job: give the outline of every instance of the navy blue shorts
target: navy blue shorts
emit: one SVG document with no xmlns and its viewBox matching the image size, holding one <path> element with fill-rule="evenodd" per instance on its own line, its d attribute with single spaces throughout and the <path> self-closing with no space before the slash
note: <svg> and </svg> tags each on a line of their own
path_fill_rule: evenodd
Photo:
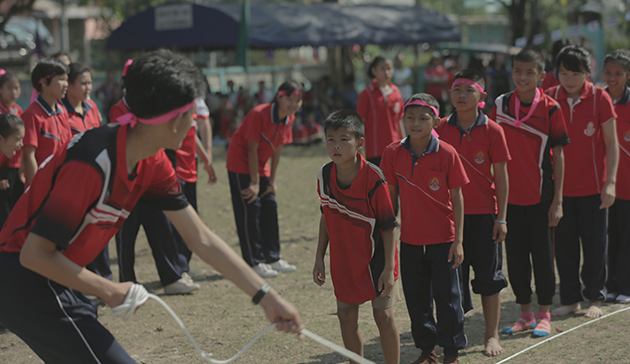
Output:
<svg viewBox="0 0 630 364">
<path fill-rule="evenodd" d="M 500 292 L 503 288 L 507 287 L 507 280 L 502 271 L 503 249 L 502 242 L 495 244 L 492 235 L 495 219 L 495 215 L 491 214 L 479 214 L 477 215 L 465 215 L 464 220 L 463 245 L 464 251 L 464 261 L 462 265 L 462 273 L 464 285 L 463 298 L 463 306 L 466 312 L 472 310 L 473 308 L 469 286 L 469 280 L 474 293 L 484 296 L 491 296 Z M 470 266 L 475 270 L 474 279 L 470 282 Z"/>
<path fill-rule="evenodd" d="M 135 362 L 126 352 L 109 331 L 97 321 L 97 306 L 83 294 L 58 284 L 22 266 L 19 262 L 19 253 L 0 253 L 0 323 L 18 336 L 47 364 L 88 364 L 92 363 L 113 364 L 130 364 Z"/>
</svg>

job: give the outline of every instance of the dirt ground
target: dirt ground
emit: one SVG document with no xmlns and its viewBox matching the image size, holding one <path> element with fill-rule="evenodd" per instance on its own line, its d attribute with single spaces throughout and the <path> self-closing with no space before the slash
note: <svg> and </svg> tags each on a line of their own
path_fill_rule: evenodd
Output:
<svg viewBox="0 0 630 364">
<path fill-rule="evenodd" d="M 336 306 L 331 283 L 319 288 L 313 283 L 311 274 L 317 242 L 319 211 L 316 190 L 316 175 L 319 168 L 328 161 L 324 146 L 285 147 L 277 179 L 280 224 L 283 258 L 298 266 L 298 270 L 269 280 L 270 284 L 299 309 L 304 323 L 309 330 L 342 346 L 338 322 L 335 316 Z M 136 246 L 136 272 L 138 279 L 148 290 L 161 296 L 178 314 L 203 349 L 217 359 L 226 359 L 235 354 L 257 333 L 268 325 L 261 309 L 252 305 L 250 300 L 232 284 L 195 256 L 190 264 L 193 269 L 206 275 L 199 291 L 183 296 L 163 296 L 149 247 L 142 231 Z M 542 344 L 512 359 L 507 363 L 630 363 L 630 347 L 627 342 L 630 331 L 630 309 L 579 328 Z M 109 308 L 99 303 L 100 320 L 117 338 L 138 363 L 204 363 L 180 330 L 158 303 L 149 300 L 128 323 L 113 317 Z M 269 331 L 234 363 L 275 364 L 333 364 L 346 362 L 343 357 L 307 338 L 300 342 L 295 337 Z M 206 185 L 207 177 L 202 169 L 198 186 L 199 212 L 205 223 L 238 251 L 238 244 L 232 212 L 227 174 L 225 168 L 225 148 L 215 148 L 215 168 L 220 179 L 216 186 Z M 484 322 L 479 296 L 473 295 L 475 308 L 466 315 L 465 329 L 469 344 L 461 353 L 461 363 L 497 363 L 545 339 L 532 338 L 530 332 L 502 337 L 502 344 L 507 352 L 498 358 L 488 358 L 483 353 Z M 43 363 L 16 335 L 0 329 L 0 364 Z M 377 330 L 368 304 L 361 309 L 360 322 L 365 348 L 365 357 L 377 363 L 384 363 Z M 413 343 L 403 296 L 394 308 L 401 339 L 401 363 L 412 363 L 420 353 Z M 519 310 L 509 286 L 502 293 L 502 311 L 500 328 L 509 325 L 519 317 Z M 552 318 L 552 337 L 588 321 L 581 312 L 564 318 Z M 113 272 L 117 276 L 115 244 L 109 244 Z M 603 307 L 604 313 L 610 313 L 628 306 L 614 304 Z M 559 305 L 557 294 L 552 309 Z"/>
</svg>

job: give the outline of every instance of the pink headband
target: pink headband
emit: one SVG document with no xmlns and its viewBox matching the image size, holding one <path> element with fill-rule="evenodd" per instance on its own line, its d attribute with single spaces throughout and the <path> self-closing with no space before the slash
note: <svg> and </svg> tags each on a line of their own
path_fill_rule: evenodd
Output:
<svg viewBox="0 0 630 364">
<path fill-rule="evenodd" d="M 301 91 L 296 89 L 290 94 L 293 95 L 301 95 L 302 93 Z M 283 90 L 282 91 L 278 91 L 277 94 L 279 96 L 287 95 L 287 91 Z"/>
<path fill-rule="evenodd" d="M 136 117 L 133 113 L 129 112 L 120 116 L 116 119 L 120 125 L 124 125 L 129 124 L 133 128 L 139 122 L 143 124 L 152 125 L 157 125 L 162 124 L 170 120 L 176 116 L 184 113 L 188 111 L 191 107 L 195 105 L 194 99 L 192 102 L 172 111 L 167 113 L 160 116 L 148 119 L 143 119 Z"/>
<path fill-rule="evenodd" d="M 436 117 L 439 117 L 439 113 L 437 109 L 433 106 L 419 99 L 415 99 L 417 100 L 409 101 L 405 104 L 403 109 L 405 109 L 409 106 L 415 105 L 420 106 L 424 106 L 430 108 L 434 113 Z"/>
<path fill-rule="evenodd" d="M 2 69 L 0 69 L 0 76 L 4 75 L 5 73 L 6 75 L 6 70 Z"/>
<path fill-rule="evenodd" d="M 128 59 L 125 64 L 123 69 L 122 74 L 123 77 L 126 76 L 129 66 L 133 63 L 133 59 Z"/>
<path fill-rule="evenodd" d="M 46 79 L 56 76 L 55 74 L 52 74 L 45 76 L 41 78 L 40 79 L 38 83 L 42 84 L 40 83 L 42 83 L 42 79 Z"/>
<path fill-rule="evenodd" d="M 453 89 L 457 84 L 461 84 L 462 83 L 470 86 L 474 88 L 482 94 L 485 93 L 484 89 L 477 83 L 469 79 L 461 78 L 459 78 L 452 83 L 451 89 Z M 483 101 L 478 103 L 478 106 L 483 109 L 485 106 L 485 101 L 484 103 Z"/>
</svg>

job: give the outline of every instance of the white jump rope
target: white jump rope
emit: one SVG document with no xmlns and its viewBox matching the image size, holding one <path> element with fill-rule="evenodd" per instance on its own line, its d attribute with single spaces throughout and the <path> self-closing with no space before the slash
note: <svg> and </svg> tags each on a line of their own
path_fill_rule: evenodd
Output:
<svg viewBox="0 0 630 364">
<path fill-rule="evenodd" d="M 211 358 L 212 354 L 204 352 L 199 346 L 175 312 L 161 299 L 157 296 L 149 293 L 142 285 L 134 284 L 130 289 L 125 300 L 122 304 L 111 309 L 114 315 L 128 321 L 133 315 L 137 308 L 145 303 L 150 298 L 161 304 L 164 308 L 172 317 L 200 355 L 204 359 L 208 362 L 215 364 L 225 364 L 230 363 L 239 357 L 256 341 L 268 330 L 276 325 L 272 324 L 262 330 L 235 355 L 227 360 L 219 360 Z M 331 342 L 305 329 L 300 332 L 315 341 L 360 364 L 376 364 L 373 362 L 365 359 L 357 354 Z"/>
</svg>

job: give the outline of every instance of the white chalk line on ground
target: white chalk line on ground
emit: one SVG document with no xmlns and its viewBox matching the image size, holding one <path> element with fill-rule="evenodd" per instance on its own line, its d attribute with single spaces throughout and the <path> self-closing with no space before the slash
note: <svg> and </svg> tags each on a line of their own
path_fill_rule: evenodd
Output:
<svg viewBox="0 0 630 364">
<path fill-rule="evenodd" d="M 506 362 L 534 348 L 559 337 L 577 329 L 584 326 L 591 324 L 600 320 L 624 311 L 630 310 L 630 306 L 607 314 L 596 319 L 591 320 L 572 328 L 552 336 L 538 343 L 520 351 L 513 355 L 500 361 L 495 364 L 501 364 Z"/>
</svg>

